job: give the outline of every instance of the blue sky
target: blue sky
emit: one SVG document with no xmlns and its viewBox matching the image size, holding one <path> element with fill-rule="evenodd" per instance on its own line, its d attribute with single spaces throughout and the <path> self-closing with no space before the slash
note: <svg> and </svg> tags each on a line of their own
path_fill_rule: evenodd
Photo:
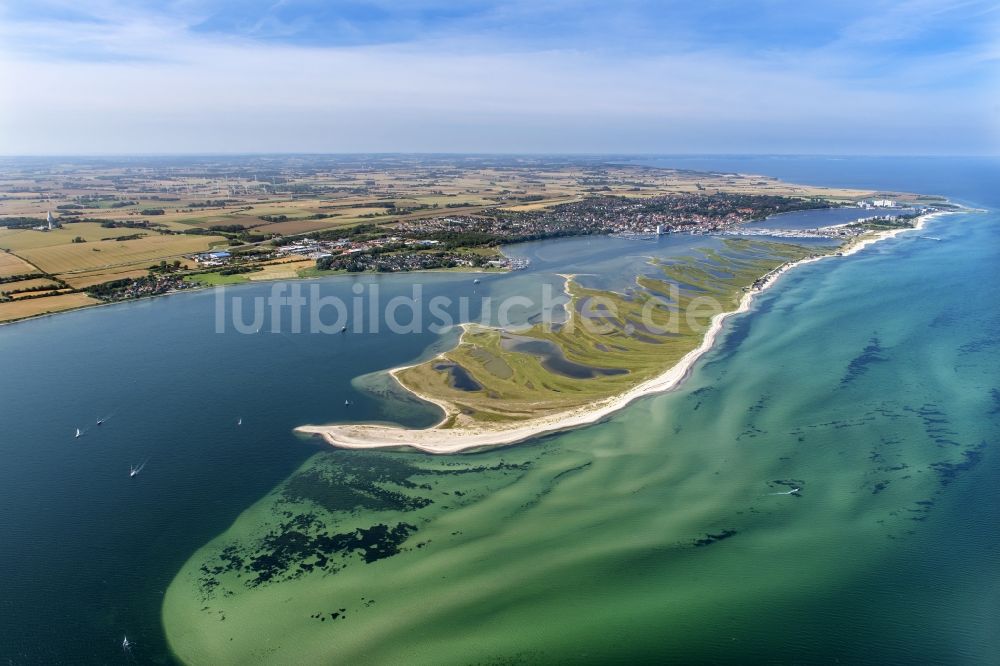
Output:
<svg viewBox="0 0 1000 666">
<path fill-rule="evenodd" d="M 12 0 L 0 5 L 0 154 L 231 152 L 545 152 L 951 154 L 1000 154 L 1000 7 L 995 2 L 927 0 L 812 3 L 781 0 L 668 2 L 535 0 L 447 2 L 443 0 L 290 0 L 131 2 L 116 0 Z"/>
</svg>

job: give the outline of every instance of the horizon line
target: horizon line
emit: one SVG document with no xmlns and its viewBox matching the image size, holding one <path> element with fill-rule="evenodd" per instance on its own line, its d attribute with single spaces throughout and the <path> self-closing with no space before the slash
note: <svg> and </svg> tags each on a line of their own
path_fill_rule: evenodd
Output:
<svg viewBox="0 0 1000 666">
<path fill-rule="evenodd" d="M 308 156 L 312 157 L 335 156 L 427 156 L 450 157 L 595 157 L 637 157 L 641 158 L 664 157 L 812 157 L 857 158 L 977 158 L 999 159 L 1000 154 L 981 153 L 975 154 L 947 153 L 869 153 L 765 152 L 593 152 L 552 151 L 538 152 L 484 151 L 259 151 L 211 152 L 67 153 L 0 153 L 0 159 L 59 158 L 133 158 L 226 157 L 277 157 Z"/>
</svg>

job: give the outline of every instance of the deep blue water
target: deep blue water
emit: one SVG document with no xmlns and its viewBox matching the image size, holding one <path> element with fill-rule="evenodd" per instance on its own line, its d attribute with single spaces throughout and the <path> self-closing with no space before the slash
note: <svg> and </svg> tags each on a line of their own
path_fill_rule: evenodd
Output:
<svg viewBox="0 0 1000 666">
<path fill-rule="evenodd" d="M 959 202 L 987 206 L 1000 206 L 1000 157 L 911 157 L 751 155 L 724 155 L 694 156 L 668 156 L 635 158 L 637 163 L 696 170 L 744 173 L 767 175 L 791 182 L 834 187 L 867 188 L 889 191 L 903 191 L 942 195 Z"/>
</svg>

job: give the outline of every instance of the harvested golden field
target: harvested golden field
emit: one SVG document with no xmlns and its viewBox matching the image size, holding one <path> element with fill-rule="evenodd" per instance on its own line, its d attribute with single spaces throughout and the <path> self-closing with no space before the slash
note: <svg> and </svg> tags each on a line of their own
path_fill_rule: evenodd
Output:
<svg viewBox="0 0 1000 666">
<path fill-rule="evenodd" d="M 49 297 L 32 299 L 25 299 L 9 302 L 0 303 L 0 321 L 10 321 L 27 317 L 77 308 L 100 303 L 100 301 L 81 293 L 69 293 Z"/>
<path fill-rule="evenodd" d="M 4 252 L 0 252 L 0 278 L 39 272 L 38 269 L 34 266 L 15 255 Z"/>
<path fill-rule="evenodd" d="M 254 228 L 254 232 L 266 234 L 276 233 L 286 235 L 304 233 L 353 224 L 356 223 L 343 218 L 332 217 L 318 220 L 301 219 L 265 224 Z"/>
<path fill-rule="evenodd" d="M 43 220 L 51 209 L 53 216 L 57 214 L 53 202 L 47 197 L 22 193 L 0 192 L 5 197 L 0 203 L 0 215 L 33 217 Z"/>
<path fill-rule="evenodd" d="M 60 286 L 52 280 L 48 278 L 32 278 L 34 279 L 22 280 L 14 282 L 0 283 L 0 293 L 6 292 L 9 293 L 16 290 L 32 289 L 44 286 L 49 286 L 56 289 Z"/>
<path fill-rule="evenodd" d="M 173 260 L 184 255 L 208 250 L 213 242 L 225 242 L 224 238 L 217 236 L 193 236 L 175 235 L 171 236 L 148 236 L 140 239 L 127 241 L 101 241 L 89 243 L 76 243 L 25 250 L 19 254 L 45 272 L 56 274 L 90 271 L 96 269 L 155 264 L 161 260 Z"/>
<path fill-rule="evenodd" d="M 541 201 L 527 203 L 514 205 L 508 205 L 502 206 L 503 210 L 526 211 L 538 210 L 565 203 L 582 199 L 582 197 L 576 196 L 564 196 L 562 197 L 548 199 Z"/>
<path fill-rule="evenodd" d="M 95 272 L 90 272 L 76 273 L 69 275 L 64 275 L 59 278 L 74 288 L 81 289 L 94 285 L 125 278 L 137 278 L 146 276 L 148 273 L 147 267 L 137 268 L 123 267 L 99 270 Z"/>
<path fill-rule="evenodd" d="M 19 253 L 24 250 L 61 245 L 71 244 L 74 238 L 80 237 L 89 242 L 99 241 L 105 238 L 111 238 L 139 233 L 151 234 L 155 232 L 122 228 L 106 228 L 97 223 L 73 223 L 61 228 L 50 231 L 24 230 L 9 230 L 4 234 L 0 234 L 0 247 L 7 249 L 15 253 Z"/>
</svg>

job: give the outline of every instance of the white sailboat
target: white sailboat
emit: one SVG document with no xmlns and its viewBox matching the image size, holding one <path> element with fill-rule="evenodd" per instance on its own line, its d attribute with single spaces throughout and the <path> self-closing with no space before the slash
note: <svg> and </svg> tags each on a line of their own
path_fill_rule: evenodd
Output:
<svg viewBox="0 0 1000 666">
<path fill-rule="evenodd" d="M 242 417 L 238 418 L 237 425 L 240 426 L 242 425 Z"/>
<path fill-rule="evenodd" d="M 82 433 L 81 429 L 80 428 L 76 428 L 75 434 L 75 438 L 77 438 L 81 437 Z"/>
<path fill-rule="evenodd" d="M 130 478 L 136 477 L 143 469 L 148 461 L 148 457 L 142 464 L 138 466 L 134 466 L 130 465 L 130 470 L 129 474 Z"/>
<path fill-rule="evenodd" d="M 131 655 L 132 642 L 128 640 L 127 635 L 123 635 L 122 647 L 124 653 Z"/>
</svg>

